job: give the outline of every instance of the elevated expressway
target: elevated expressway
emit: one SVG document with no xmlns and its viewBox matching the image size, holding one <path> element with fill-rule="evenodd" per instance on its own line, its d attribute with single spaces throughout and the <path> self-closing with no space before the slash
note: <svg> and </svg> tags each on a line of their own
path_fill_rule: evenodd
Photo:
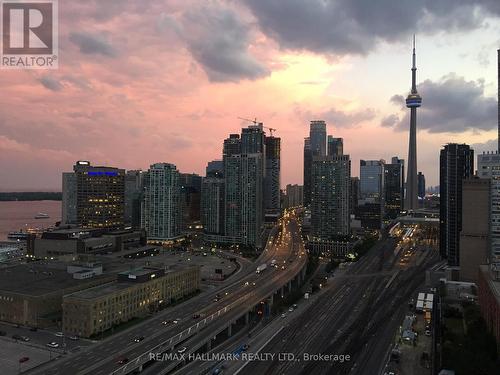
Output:
<svg viewBox="0 0 500 375">
<path fill-rule="evenodd" d="M 256 314 L 257 309 L 272 302 L 275 294 L 279 295 L 302 283 L 305 277 L 307 257 L 300 234 L 300 227 L 293 213 L 288 213 L 272 230 L 265 248 L 255 263 L 255 267 L 237 277 L 233 283 L 216 291 L 205 293 L 175 307 L 164 310 L 146 321 L 134 326 L 80 352 L 71 354 L 29 372 L 31 374 L 61 374 L 123 375 L 135 372 L 141 372 L 155 374 L 166 374 L 182 364 L 178 361 L 156 362 L 151 359 L 153 354 L 176 352 L 179 347 L 187 347 L 185 355 L 198 351 L 209 350 L 214 339 L 221 333 L 230 336 L 233 325 L 238 321 L 244 324 L 248 323 L 250 314 Z M 278 267 L 269 267 L 259 275 L 255 271 L 257 266 L 264 263 L 268 264 L 275 259 Z M 162 321 L 179 319 L 178 324 L 163 325 Z M 129 360 L 124 364 L 116 364 L 121 357 Z M 134 338 L 143 336 L 145 340 L 135 343 Z M 203 318 L 193 319 L 193 314 L 200 314 Z M 222 297 L 218 302 L 214 301 L 217 294 Z"/>
</svg>

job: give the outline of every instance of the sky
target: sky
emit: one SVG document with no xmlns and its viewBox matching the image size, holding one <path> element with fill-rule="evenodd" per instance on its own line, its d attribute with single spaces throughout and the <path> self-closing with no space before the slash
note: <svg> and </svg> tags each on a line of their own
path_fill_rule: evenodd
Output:
<svg viewBox="0 0 500 375">
<path fill-rule="evenodd" d="M 249 124 L 237 118 L 255 118 L 278 131 L 274 134 L 282 139 L 282 185 L 302 182 L 303 139 L 308 136 L 310 120 L 326 120 L 328 133 L 344 139 L 344 151 L 352 156 L 352 175 L 359 175 L 359 159 L 407 158 L 409 118 L 403 102 L 411 86 L 411 40 L 414 33 L 417 40 L 417 83 L 423 102 L 418 114 L 418 169 L 426 175 L 427 185 L 438 185 L 439 148 L 450 142 L 468 143 L 478 152 L 496 150 L 497 118 L 497 50 L 500 46 L 500 2 L 496 0 L 378 0 L 229 0 L 225 1 L 155 0 L 88 0 L 84 1 L 59 1 L 59 70 L 0 70 L 0 191 L 61 191 L 61 172 L 70 171 L 76 160 L 90 160 L 93 164 L 145 170 L 156 161 L 173 163 L 183 172 L 203 174 L 208 161 L 221 158 L 222 143 L 229 133 L 236 133 Z"/>
</svg>

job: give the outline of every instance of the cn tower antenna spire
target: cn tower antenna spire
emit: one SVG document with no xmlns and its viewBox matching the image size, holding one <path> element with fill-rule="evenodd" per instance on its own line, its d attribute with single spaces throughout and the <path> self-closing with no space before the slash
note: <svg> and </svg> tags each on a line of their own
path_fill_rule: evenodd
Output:
<svg viewBox="0 0 500 375">
<path fill-rule="evenodd" d="M 417 93 L 416 84 L 416 69 L 417 71 L 416 64 L 416 44 L 415 33 L 413 36 L 413 50 L 412 63 L 413 61 L 412 68 L 412 85 L 411 92 L 413 93 Z"/>
</svg>

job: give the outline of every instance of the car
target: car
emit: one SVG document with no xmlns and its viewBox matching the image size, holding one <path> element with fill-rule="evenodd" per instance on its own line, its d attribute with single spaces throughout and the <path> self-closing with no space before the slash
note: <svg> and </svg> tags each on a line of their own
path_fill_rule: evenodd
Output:
<svg viewBox="0 0 500 375">
<path fill-rule="evenodd" d="M 426 336 L 431 336 L 431 331 L 430 330 L 426 330 L 425 333 Z"/>
<path fill-rule="evenodd" d="M 142 341 L 143 339 L 144 341 L 144 336 L 139 336 L 141 337 L 136 337 L 134 340 L 134 342 L 138 343 Z"/>
<path fill-rule="evenodd" d="M 56 332 L 55 335 L 57 337 L 63 337 L 64 336 L 63 332 Z"/>
<path fill-rule="evenodd" d="M 73 336 L 69 336 L 69 339 L 75 341 L 79 340 L 79 337 L 75 335 Z"/>
<path fill-rule="evenodd" d="M 179 323 L 181 319 L 179 318 L 177 318 L 173 320 L 174 325 L 175 324 Z"/>
<path fill-rule="evenodd" d="M 51 343 L 47 343 L 46 346 L 52 348 L 58 348 L 59 346 L 60 345 L 56 342 L 49 342 Z"/>
<path fill-rule="evenodd" d="M 25 342 L 31 341 L 30 340 L 30 338 L 26 336 L 20 336 L 20 339 Z"/>
<path fill-rule="evenodd" d="M 178 353 L 181 354 L 185 352 L 186 352 L 187 348 L 185 347 L 181 347 L 183 348 L 178 349 Z"/>
<path fill-rule="evenodd" d="M 296 304 L 294 304 L 292 305 L 295 310 L 298 306 L 297 304 Z"/>
<path fill-rule="evenodd" d="M 12 338 L 16 340 L 20 340 L 23 338 L 19 335 L 17 334 L 13 334 L 15 335 L 12 335 Z"/>
<path fill-rule="evenodd" d="M 196 313 L 197 314 L 193 314 L 192 318 L 195 319 L 199 319 L 200 318 L 200 314 Z"/>
<path fill-rule="evenodd" d="M 129 361 L 128 358 L 124 357 L 122 357 L 117 360 L 117 364 L 121 364 L 120 365 L 127 363 Z"/>
<path fill-rule="evenodd" d="M 288 310 L 289 312 L 293 312 L 294 310 L 293 306 L 292 308 L 291 306 Z"/>
<path fill-rule="evenodd" d="M 281 315 L 281 318 L 285 318 L 286 316 L 285 312 L 284 314 L 283 312 Z"/>
<path fill-rule="evenodd" d="M 32 327 L 31 326 L 30 331 L 35 332 L 38 330 L 37 327 Z"/>
<path fill-rule="evenodd" d="M 173 322 L 170 320 L 164 320 L 166 321 L 162 321 L 163 326 L 164 325 L 167 325 Z"/>
</svg>

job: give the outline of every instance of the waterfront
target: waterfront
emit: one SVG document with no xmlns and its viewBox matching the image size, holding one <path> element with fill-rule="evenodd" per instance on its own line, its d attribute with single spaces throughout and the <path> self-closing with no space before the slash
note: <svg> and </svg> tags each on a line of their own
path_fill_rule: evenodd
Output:
<svg viewBox="0 0 500 375">
<path fill-rule="evenodd" d="M 7 234 L 12 231 L 26 230 L 28 228 L 46 228 L 52 226 L 61 219 L 61 201 L 2 201 L 0 204 L 0 241 L 7 239 Z M 45 213 L 51 217 L 47 219 L 35 219 L 34 216 L 39 213 Z"/>
</svg>

